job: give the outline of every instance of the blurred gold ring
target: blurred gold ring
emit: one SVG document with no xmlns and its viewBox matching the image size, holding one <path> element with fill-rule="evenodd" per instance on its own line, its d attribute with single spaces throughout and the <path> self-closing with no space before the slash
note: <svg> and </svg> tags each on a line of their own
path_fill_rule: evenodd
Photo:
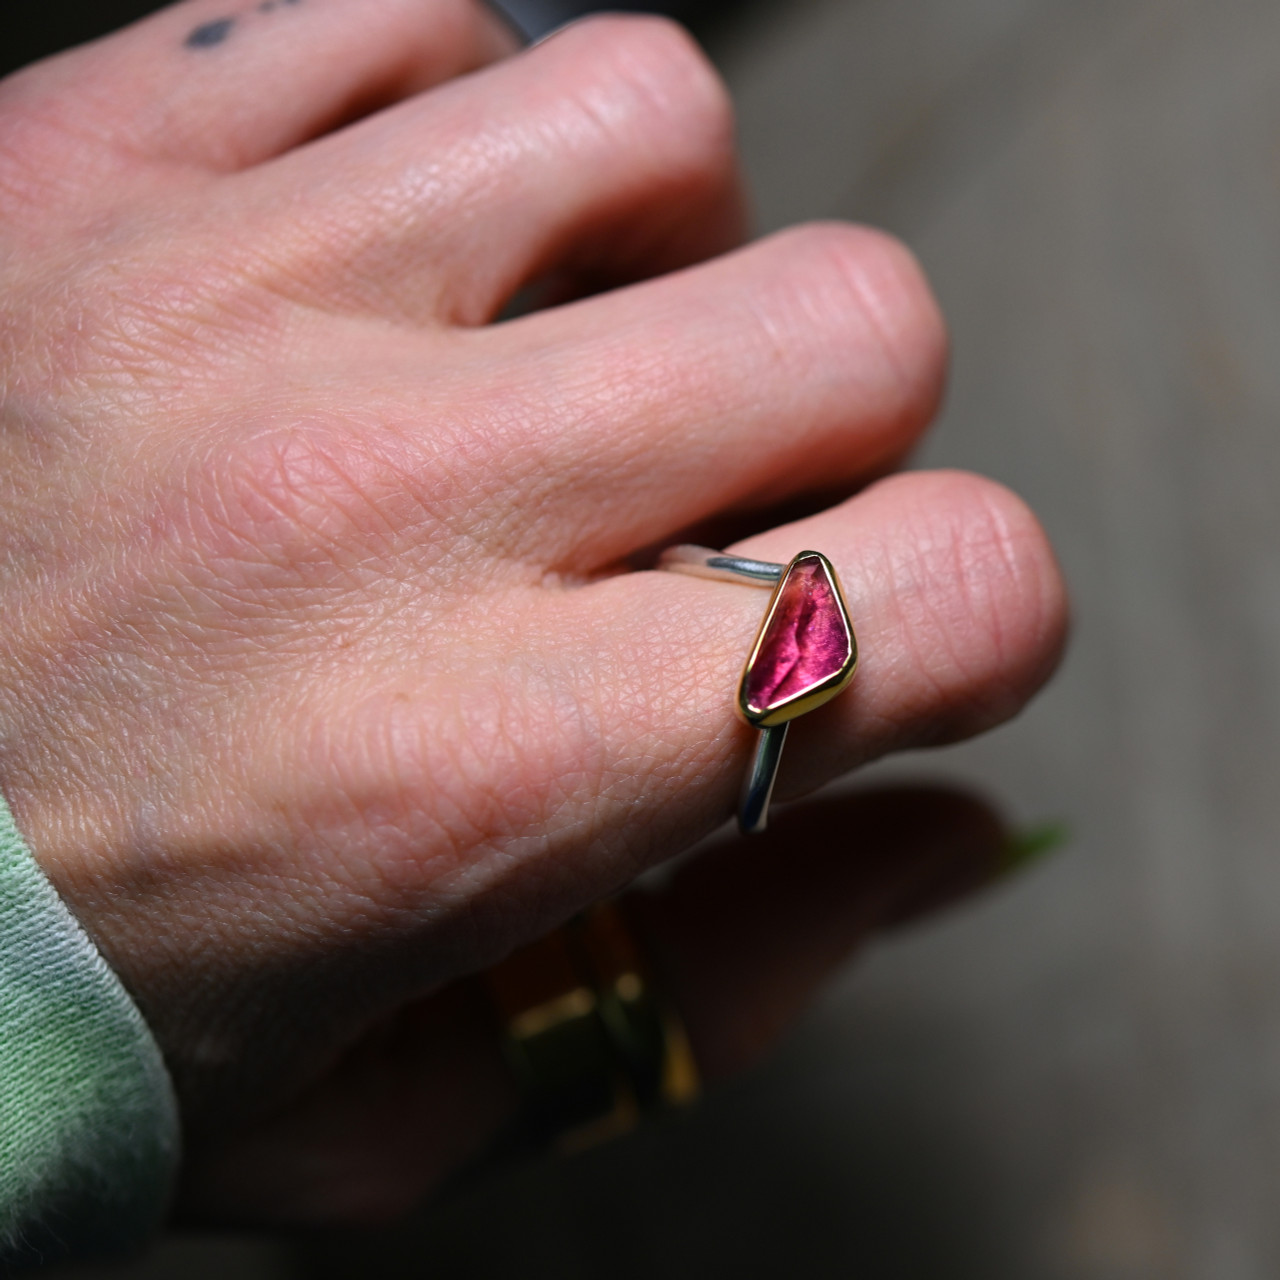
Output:
<svg viewBox="0 0 1280 1280">
<path fill-rule="evenodd" d="M 579 1150 L 631 1130 L 643 1113 L 665 1105 L 689 1103 L 700 1093 L 699 1075 L 684 1026 L 656 988 L 622 914 L 614 902 L 597 904 L 551 935 L 513 954 L 487 974 L 488 989 L 502 1020 L 504 1051 L 523 1093 L 525 1126 L 540 1143 L 554 1142 L 561 1151 Z"/>
</svg>

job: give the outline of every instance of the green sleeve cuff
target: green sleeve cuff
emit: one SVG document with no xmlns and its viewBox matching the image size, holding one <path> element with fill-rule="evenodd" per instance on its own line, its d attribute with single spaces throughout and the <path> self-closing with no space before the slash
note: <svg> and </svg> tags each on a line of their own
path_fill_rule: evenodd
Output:
<svg viewBox="0 0 1280 1280">
<path fill-rule="evenodd" d="M 0 1274 L 68 1257 L 107 1256 L 138 1250 L 158 1227 L 166 1211 L 179 1156 L 179 1124 L 174 1092 L 158 1047 L 131 998 L 39 868 L 0 797 Z"/>
</svg>

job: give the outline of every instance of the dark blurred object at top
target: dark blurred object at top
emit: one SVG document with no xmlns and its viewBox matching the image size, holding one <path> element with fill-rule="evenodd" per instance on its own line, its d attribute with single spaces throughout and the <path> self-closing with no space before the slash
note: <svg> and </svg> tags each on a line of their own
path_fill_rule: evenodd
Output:
<svg viewBox="0 0 1280 1280">
<path fill-rule="evenodd" d="M 492 7 L 502 12 L 531 39 L 535 39 L 567 21 L 594 10 L 607 10 L 613 12 L 639 12 L 660 13 L 686 21 L 691 21 L 717 10 L 727 8 L 733 0 L 658 0 L 654 3 L 628 3 L 600 4 L 585 3 L 580 0 L 488 0 Z"/>
<path fill-rule="evenodd" d="M 30 62 L 106 34 L 164 6 L 154 0 L 3 0 L 3 17 L 0 21 L 0 75 L 6 74 Z M 566 21 L 595 9 L 606 8 L 613 11 L 661 12 L 688 22 L 728 6 L 725 0 L 658 0 L 654 3 L 591 4 L 576 0 L 490 0 L 491 6 L 503 13 L 530 39 L 539 37 Z"/>
</svg>

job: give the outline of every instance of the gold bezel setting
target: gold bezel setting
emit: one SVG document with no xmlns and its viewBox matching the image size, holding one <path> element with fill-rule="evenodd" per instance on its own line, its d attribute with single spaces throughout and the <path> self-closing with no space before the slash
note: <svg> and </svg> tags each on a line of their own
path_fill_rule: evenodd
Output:
<svg viewBox="0 0 1280 1280">
<path fill-rule="evenodd" d="M 776 585 L 740 679 L 737 701 L 738 712 L 747 723 L 757 728 L 769 728 L 781 725 L 819 708 L 843 691 L 853 679 L 858 663 L 858 645 L 839 578 L 829 559 L 820 552 L 809 550 L 799 553 L 789 562 Z M 847 654 L 838 669 L 782 703 L 761 710 L 750 705 L 748 691 L 751 678 L 767 647 L 775 638 L 771 635 L 779 608 L 799 570 L 814 560 L 820 567 L 847 638 Z"/>
</svg>

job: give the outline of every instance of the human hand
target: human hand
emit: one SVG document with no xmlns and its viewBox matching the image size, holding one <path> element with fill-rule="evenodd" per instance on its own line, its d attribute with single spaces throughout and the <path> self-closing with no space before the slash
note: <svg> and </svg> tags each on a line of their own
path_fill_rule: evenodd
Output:
<svg viewBox="0 0 1280 1280">
<path fill-rule="evenodd" d="M 758 530 L 739 549 L 775 561 L 814 545 L 839 566 L 861 642 L 862 669 L 852 689 L 794 733 L 778 794 L 800 794 L 886 751 L 974 734 L 1015 712 L 1054 666 L 1065 608 L 1051 552 L 1019 500 L 975 476 L 915 473 L 859 489 L 908 451 L 936 407 L 946 346 L 936 308 L 907 252 L 877 232 L 838 226 L 802 228 L 731 254 L 743 226 L 727 106 L 716 78 L 680 31 L 654 19 L 595 19 L 468 76 L 510 50 L 504 29 L 468 0 L 281 0 L 232 12 L 194 0 L 103 42 L 25 71 L 0 87 L 0 475 L 0 784 L 43 867 L 141 1005 L 166 1054 L 185 1106 L 192 1211 L 297 1220 L 378 1215 L 402 1207 L 483 1142 L 513 1105 L 490 1034 L 455 981 L 707 835 L 730 813 L 750 741 L 732 713 L 732 686 L 761 614 L 760 595 L 743 587 L 625 569 L 634 556 L 716 519 Z M 699 1025 L 698 1000 L 716 966 L 694 892 L 641 912 L 661 953 L 664 929 L 704 1057 L 729 1069 L 745 1056 L 744 1037 Z M 839 850 L 827 806 L 823 823 L 795 818 L 824 881 L 797 894 L 797 911 L 841 910 L 843 946 L 898 909 Z M 900 848 L 903 867 L 978 866 L 992 854 L 929 819 L 928 858 Z M 769 529 L 769 510 L 838 490 L 857 495 L 824 512 Z M 529 283 L 569 302 L 503 324 L 490 322 Z M 776 953 L 771 980 L 791 993 L 757 1023 L 772 1028 L 809 984 Z"/>
</svg>

